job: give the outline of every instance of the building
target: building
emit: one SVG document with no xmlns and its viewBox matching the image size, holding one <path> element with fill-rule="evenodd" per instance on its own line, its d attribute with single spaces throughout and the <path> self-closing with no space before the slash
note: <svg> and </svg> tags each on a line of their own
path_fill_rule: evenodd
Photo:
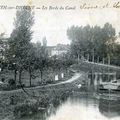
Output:
<svg viewBox="0 0 120 120">
<path fill-rule="evenodd" d="M 60 56 L 67 53 L 69 51 L 70 47 L 69 45 L 59 44 L 56 46 L 47 46 L 48 55 L 51 57 L 52 56 Z"/>
</svg>

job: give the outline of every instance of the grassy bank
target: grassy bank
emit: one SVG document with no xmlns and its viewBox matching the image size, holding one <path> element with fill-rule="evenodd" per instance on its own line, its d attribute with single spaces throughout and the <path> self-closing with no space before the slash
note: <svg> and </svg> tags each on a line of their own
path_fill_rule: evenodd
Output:
<svg viewBox="0 0 120 120">
<path fill-rule="evenodd" d="M 58 79 L 60 80 L 64 80 L 69 77 L 68 71 L 64 70 L 66 69 L 57 70 L 59 69 L 54 70 L 51 68 L 47 68 L 49 69 L 44 69 L 42 72 L 42 76 L 41 73 L 39 70 L 34 70 L 32 73 L 31 84 L 32 86 L 36 86 L 41 85 L 42 82 L 45 83 L 55 82 L 55 76 L 58 75 Z M 1 72 L 0 73 L 0 81 L 3 80 L 4 80 L 5 83 L 8 83 L 10 79 L 13 79 L 14 81 L 14 71 L 12 70 L 5 70 Z M 24 83 L 24 86 L 30 86 L 30 80 L 29 82 L 30 77 L 28 71 L 25 71 L 25 69 L 22 73 L 22 77 L 21 81 L 23 85 Z M 19 75 L 17 72 L 16 79 L 16 83 L 19 84 Z M 64 75 L 63 79 L 61 75 L 63 73 Z"/>
<path fill-rule="evenodd" d="M 71 92 L 72 91 L 76 88 L 75 84 L 68 83 L 66 84 L 61 84 L 53 86 L 44 87 L 44 86 L 33 88 L 28 88 L 23 91 L 22 89 L 18 90 L 8 91 L 1 92 L 0 97 L 0 118 L 1 120 L 8 116 L 8 118 L 13 119 L 15 117 L 21 117 L 32 114 L 35 112 L 37 112 L 42 109 L 45 109 L 54 101 L 61 99 L 68 96 Z"/>
<path fill-rule="evenodd" d="M 30 87 L 29 73 L 27 71 L 23 71 L 22 73 L 22 77 L 21 81 L 22 85 L 26 88 L 40 86 L 51 84 L 55 84 L 66 80 L 70 78 L 73 74 L 70 73 L 68 69 L 67 71 L 63 69 L 59 70 L 54 70 L 54 71 L 51 69 L 47 69 L 49 70 L 44 70 L 42 74 L 42 78 L 41 79 L 41 74 L 39 70 L 37 70 L 33 72 L 33 76 L 31 80 L 31 85 Z M 3 90 L 7 91 L 16 89 L 20 89 L 21 87 L 21 86 L 18 79 L 19 74 L 17 74 L 16 78 L 16 82 L 14 82 L 14 71 L 10 71 L 7 70 L 0 72 L 0 81 L 4 79 L 4 84 L 0 84 L 0 88 L 1 92 Z M 59 77 L 57 78 L 59 79 L 55 80 L 55 76 Z M 15 83 L 17 84 L 14 84 Z"/>
</svg>

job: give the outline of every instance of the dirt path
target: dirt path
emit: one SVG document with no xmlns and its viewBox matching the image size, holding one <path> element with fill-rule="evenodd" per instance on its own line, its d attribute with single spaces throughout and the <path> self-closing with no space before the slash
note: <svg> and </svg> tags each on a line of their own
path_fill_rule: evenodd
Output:
<svg viewBox="0 0 120 120">
<path fill-rule="evenodd" d="M 57 82 L 57 86 L 58 84 L 62 84 L 71 83 L 76 80 L 82 76 L 82 73 L 75 73 L 75 75 L 71 78 L 66 81 L 58 83 Z"/>
<path fill-rule="evenodd" d="M 82 73 L 75 73 L 73 77 L 72 75 L 72 78 L 68 79 L 69 80 L 64 81 L 54 84 L 45 85 L 44 87 L 49 87 L 63 84 L 72 83 L 74 81 L 78 80 L 82 75 Z M 0 94 L 3 93 L 1 94 L 6 93 L 10 93 L 15 92 L 22 91 L 22 89 L 17 89 L 19 90 L 6 91 L 0 91 Z M 28 90 L 29 90 L 41 88 L 44 86 L 36 86 L 38 87 L 26 88 L 23 89 Z"/>
</svg>

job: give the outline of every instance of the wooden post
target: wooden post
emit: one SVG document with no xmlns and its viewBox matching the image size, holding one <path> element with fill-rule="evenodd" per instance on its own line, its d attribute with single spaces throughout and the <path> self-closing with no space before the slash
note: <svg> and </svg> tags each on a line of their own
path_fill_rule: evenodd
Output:
<svg viewBox="0 0 120 120">
<path fill-rule="evenodd" d="M 110 65 L 110 55 L 108 55 L 108 65 Z"/>
<path fill-rule="evenodd" d="M 93 63 L 94 61 L 94 48 L 93 50 L 92 61 Z"/>
<path fill-rule="evenodd" d="M 97 90 L 97 83 L 98 73 L 95 73 L 94 86 L 96 92 Z"/>
<path fill-rule="evenodd" d="M 87 54 L 87 59 L 89 62 L 89 54 Z"/>
<path fill-rule="evenodd" d="M 78 55 L 78 65 L 79 63 L 79 53 Z"/>
<path fill-rule="evenodd" d="M 99 57 L 97 57 L 97 63 L 99 63 Z"/>
<path fill-rule="evenodd" d="M 104 57 L 103 59 L 103 65 L 105 62 Z"/>
</svg>

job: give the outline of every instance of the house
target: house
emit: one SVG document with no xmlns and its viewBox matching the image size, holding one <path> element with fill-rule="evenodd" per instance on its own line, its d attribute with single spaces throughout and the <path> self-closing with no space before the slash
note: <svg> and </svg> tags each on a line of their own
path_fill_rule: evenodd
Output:
<svg viewBox="0 0 120 120">
<path fill-rule="evenodd" d="M 47 46 L 48 55 L 51 57 L 52 56 L 60 56 L 67 53 L 69 50 L 70 46 L 69 45 L 59 44 L 55 45 L 57 46 Z"/>
</svg>

